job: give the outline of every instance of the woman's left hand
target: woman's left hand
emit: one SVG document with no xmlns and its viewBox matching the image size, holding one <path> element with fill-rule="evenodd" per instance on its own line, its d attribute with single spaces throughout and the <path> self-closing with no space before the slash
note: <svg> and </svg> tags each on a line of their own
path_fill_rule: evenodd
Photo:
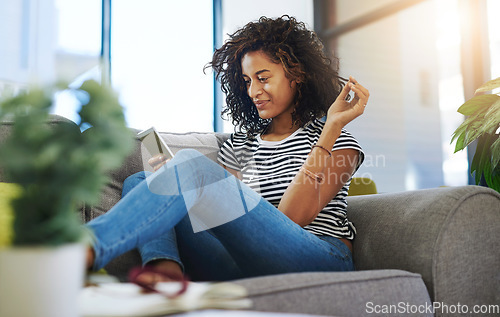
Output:
<svg viewBox="0 0 500 317">
<path fill-rule="evenodd" d="M 343 127 L 363 113 L 367 104 L 369 96 L 369 91 L 357 82 L 353 77 L 349 77 L 349 81 L 348 81 L 335 101 L 330 107 L 327 114 L 327 120 L 337 122 Z M 354 98 L 348 101 L 346 99 L 350 91 L 354 91 Z"/>
<path fill-rule="evenodd" d="M 150 159 L 149 158 L 148 163 L 152 168 L 153 166 L 154 171 L 156 171 L 164 165 L 170 160 L 165 154 L 157 154 Z"/>
</svg>

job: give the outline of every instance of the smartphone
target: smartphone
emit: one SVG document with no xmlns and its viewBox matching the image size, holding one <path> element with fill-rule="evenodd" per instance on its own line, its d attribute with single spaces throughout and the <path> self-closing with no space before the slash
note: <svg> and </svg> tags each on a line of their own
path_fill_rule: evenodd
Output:
<svg viewBox="0 0 500 317">
<path fill-rule="evenodd" d="M 154 127 L 145 130 L 138 133 L 137 136 L 151 156 L 152 157 L 159 154 L 164 154 L 169 159 L 175 157 L 173 153 Z"/>
</svg>

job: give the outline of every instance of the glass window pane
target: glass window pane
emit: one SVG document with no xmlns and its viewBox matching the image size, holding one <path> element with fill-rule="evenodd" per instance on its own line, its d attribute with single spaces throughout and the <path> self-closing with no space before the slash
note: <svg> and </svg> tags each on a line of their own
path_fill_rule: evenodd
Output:
<svg viewBox="0 0 500 317">
<path fill-rule="evenodd" d="M 370 90 L 370 99 L 364 115 L 348 125 L 347 129 L 357 137 L 366 151 L 366 161 L 356 175 L 374 179 L 380 192 L 391 192 L 451 185 L 467 185 L 467 152 L 454 153 L 450 145 L 451 135 L 464 118 L 455 111 L 463 102 L 463 92 L 460 65 L 460 39 L 457 0 L 424 1 L 398 13 L 341 36 L 338 40 L 337 54 L 340 58 L 341 75 L 345 77 L 352 75 Z M 338 1 L 337 16 L 344 16 L 371 2 L 367 0 L 360 0 L 355 3 L 348 1 Z"/>
<path fill-rule="evenodd" d="M 102 11 L 102 0 L 54 0 L 55 19 L 54 28 L 56 34 L 55 51 L 55 75 L 58 80 L 63 80 L 67 81 L 71 84 L 77 85 L 88 79 L 93 79 L 100 82 L 100 66 Z M 75 102 L 74 97 L 65 92 L 60 92 L 56 99 L 56 104 L 53 112 L 66 117 L 72 120 L 77 120 L 77 114 L 79 103 Z"/>
<path fill-rule="evenodd" d="M 87 56 L 99 56 L 101 49 L 101 14 L 102 0 L 55 0 L 55 9 L 57 13 L 57 50 L 60 52 L 70 53 Z"/>
<path fill-rule="evenodd" d="M 98 64 L 100 54 L 101 30 L 101 0 L 23 0 L 21 1 L 0 1 L 0 8 L 0 82 L 0 94 L 4 89 L 16 92 L 27 87 L 29 83 L 48 84 L 60 79 L 70 82 L 87 78 L 99 78 Z M 76 111 L 74 102 L 66 102 L 66 98 L 61 98 L 52 112 L 74 119 Z"/>
<path fill-rule="evenodd" d="M 129 0 L 113 1 L 112 8 L 111 80 L 114 88 L 119 91 L 122 105 L 125 107 L 128 126 L 142 130 L 154 125 L 160 131 L 184 132 L 189 131 L 213 131 L 213 75 L 209 70 L 204 75 L 203 68 L 211 59 L 213 45 L 212 0 L 186 0 L 180 1 L 146 0 L 141 1 Z"/>
</svg>

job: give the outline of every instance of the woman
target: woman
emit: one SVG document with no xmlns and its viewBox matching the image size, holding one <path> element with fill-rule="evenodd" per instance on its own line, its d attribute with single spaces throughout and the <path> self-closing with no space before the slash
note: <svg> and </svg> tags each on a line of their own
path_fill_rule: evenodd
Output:
<svg viewBox="0 0 500 317">
<path fill-rule="evenodd" d="M 270 274 L 304 271 L 338 271 L 353 270 L 352 244 L 356 228 L 347 220 L 345 198 L 351 177 L 363 160 L 363 154 L 355 139 L 343 129 L 345 125 L 363 113 L 370 93 L 352 77 L 344 84 L 330 61 L 323 53 L 323 46 L 317 36 L 294 18 L 284 16 L 276 19 L 263 18 L 247 25 L 233 34 L 220 49 L 216 50 L 210 64 L 221 82 L 227 104 L 224 113 L 229 115 L 238 129 L 221 148 L 218 159 L 223 168 L 192 149 L 180 151 L 168 162 L 157 156 L 150 162 L 157 172 L 149 176 L 144 173 L 135 174 L 125 181 L 123 199 L 106 214 L 87 224 L 95 233 L 95 243 L 88 256 L 88 266 L 98 270 L 115 256 L 138 247 L 144 263 L 174 278 L 186 275 L 196 280 L 224 280 Z M 145 283 L 154 282 L 160 275 L 149 272 L 138 277 Z M 355 96 L 349 100 L 351 90 Z M 326 122 L 320 119 L 326 115 Z"/>
</svg>

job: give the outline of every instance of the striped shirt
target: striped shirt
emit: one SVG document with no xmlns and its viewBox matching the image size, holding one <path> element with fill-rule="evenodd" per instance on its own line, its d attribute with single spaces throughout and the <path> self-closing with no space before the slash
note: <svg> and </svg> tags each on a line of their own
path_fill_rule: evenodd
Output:
<svg viewBox="0 0 500 317">
<path fill-rule="evenodd" d="M 286 189 L 305 161 L 313 146 L 318 140 L 324 125 L 321 120 L 314 120 L 288 137 L 280 141 L 264 141 L 258 133 L 248 138 L 245 133 L 233 133 L 229 139 L 222 146 L 218 156 L 219 162 L 225 166 L 241 172 L 243 182 L 249 186 L 277 208 Z M 346 213 L 347 205 L 346 198 L 350 182 L 350 179 L 317 216 L 315 220 L 303 228 L 316 235 L 324 235 L 353 240 L 356 232 L 355 226 L 347 219 Z M 359 150 L 359 156 L 357 169 L 364 159 L 364 155 L 360 146 L 354 137 L 343 128 L 341 134 L 336 141 L 332 150 L 349 149 Z"/>
</svg>

